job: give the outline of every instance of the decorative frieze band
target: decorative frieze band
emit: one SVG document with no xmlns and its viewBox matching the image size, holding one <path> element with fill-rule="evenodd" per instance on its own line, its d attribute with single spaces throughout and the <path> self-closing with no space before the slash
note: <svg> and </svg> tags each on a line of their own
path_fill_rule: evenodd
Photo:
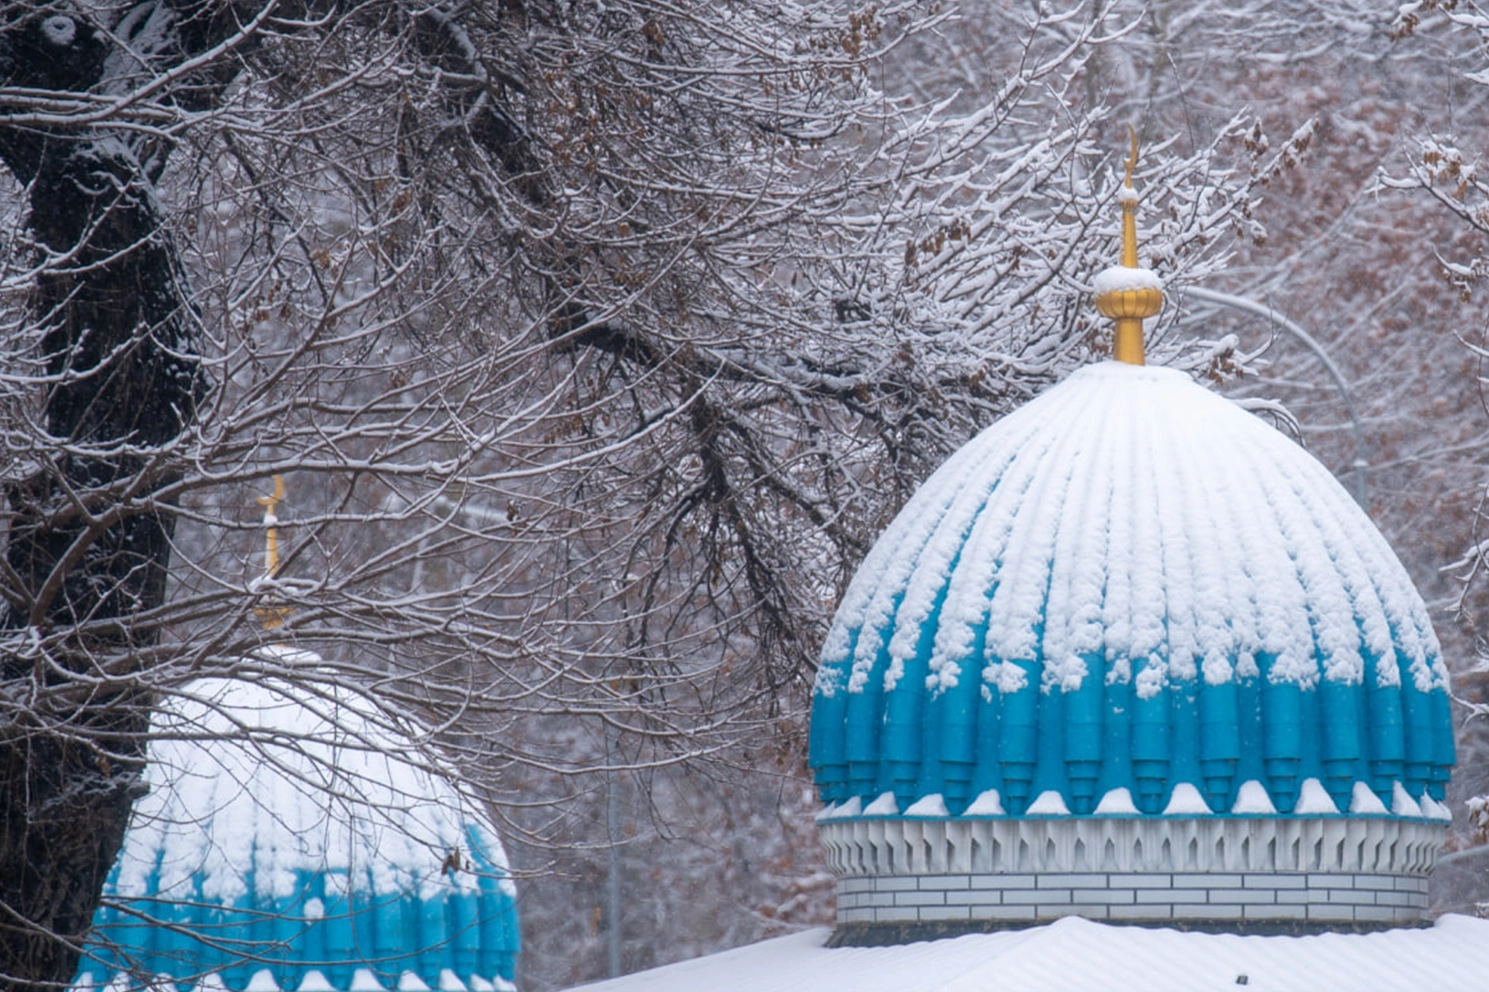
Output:
<svg viewBox="0 0 1489 992">
<path fill-rule="evenodd" d="M 852 818 L 820 820 L 818 826 L 830 868 L 840 877 L 1022 872 L 1330 872 L 1425 876 L 1432 868 L 1447 829 L 1444 823 L 1391 817 L 1163 817 L 939 818 Z"/>
</svg>

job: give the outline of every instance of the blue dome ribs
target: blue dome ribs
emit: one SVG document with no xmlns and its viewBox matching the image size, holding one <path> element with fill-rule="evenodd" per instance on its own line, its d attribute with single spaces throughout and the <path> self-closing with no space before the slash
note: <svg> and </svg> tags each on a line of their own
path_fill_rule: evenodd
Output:
<svg viewBox="0 0 1489 992">
<path fill-rule="evenodd" d="M 1261 694 L 1263 737 L 1262 746 L 1265 782 L 1269 796 L 1279 812 L 1291 812 L 1301 783 L 1300 777 L 1303 755 L 1303 691 L 1296 682 L 1274 680 L 1272 673 L 1278 662 L 1273 655 L 1262 666 L 1262 687 Z"/>
<path fill-rule="evenodd" d="M 1062 681 L 1065 731 L 1063 745 L 1070 811 L 1081 816 L 1091 813 L 1097 805 L 1103 762 L 1107 708 L 1105 643 L 1099 625 L 1109 580 L 1108 563 L 1112 553 L 1110 536 L 1115 494 L 1113 465 L 1122 422 L 1116 417 L 1107 419 L 1087 441 L 1089 456 L 1072 458 L 1076 465 L 1067 477 L 1056 547 L 1056 560 L 1051 569 L 1053 585 L 1056 565 L 1061 558 L 1070 559 L 1063 580 L 1070 602 L 1065 615 L 1054 620 L 1067 626 L 1067 642 L 1061 648 L 1079 658 L 1075 667 L 1084 671 L 1075 687 L 1069 678 Z M 1047 602 L 1049 610 L 1056 607 L 1053 595 Z"/>
<path fill-rule="evenodd" d="M 1349 811 L 1355 782 L 1367 782 L 1385 803 L 1400 771 L 1386 783 L 1385 796 L 1375 783 L 1379 777 L 1371 767 L 1371 755 L 1381 750 L 1373 740 L 1377 733 L 1371 722 L 1377 708 L 1372 698 L 1380 680 L 1375 646 L 1393 640 L 1386 601 L 1393 594 L 1381 584 L 1387 573 L 1401 571 L 1378 534 L 1367 528 L 1351 534 L 1344 529 L 1344 520 L 1359 513 L 1358 507 L 1339 491 L 1308 486 L 1306 472 L 1313 464 L 1308 460 L 1297 460 L 1297 465 L 1284 474 L 1298 503 L 1310 510 L 1314 538 L 1323 544 L 1339 578 L 1351 623 L 1337 617 L 1341 635 L 1339 648 L 1357 663 L 1357 671 L 1328 671 L 1328 651 L 1318 644 L 1315 653 L 1327 663 L 1319 689 L 1323 731 L 1321 754 L 1324 785 L 1340 811 Z M 1399 731 L 1399 719 L 1384 732 Z M 1391 577 L 1400 582 L 1405 575 L 1395 574 Z"/>
<path fill-rule="evenodd" d="M 812 713 L 809 726 L 808 764 L 813 774 L 823 804 L 841 803 L 852 795 L 846 751 L 846 728 L 849 693 L 847 689 L 848 671 L 858 640 L 859 630 L 855 628 L 848 635 L 847 663 L 823 664 L 812 700 Z"/>
<path fill-rule="evenodd" d="M 371 921 L 373 933 L 372 944 L 374 951 L 372 964 L 376 973 L 395 978 L 404 970 L 412 967 L 414 963 L 406 958 L 407 946 L 404 936 L 406 932 L 404 920 L 406 899 L 400 894 L 380 893 L 371 896 L 369 905 L 361 915 Z"/>
<path fill-rule="evenodd" d="M 1136 788 L 1135 803 L 1143 813 L 1154 814 L 1161 812 L 1166 795 L 1172 756 L 1170 726 L 1170 707 L 1166 690 L 1161 688 L 1155 693 L 1147 696 L 1139 690 L 1133 702 L 1132 739 L 1132 765 Z"/>
<path fill-rule="evenodd" d="M 1240 763 L 1242 738 L 1241 727 L 1241 691 L 1236 679 L 1217 684 L 1203 683 L 1199 691 L 1199 765 L 1205 800 L 1211 811 L 1222 812 L 1230 808 L 1237 787 L 1236 774 Z"/>
<path fill-rule="evenodd" d="M 311 929 L 320 931 L 321 958 L 326 963 L 323 972 L 332 985 L 341 988 L 350 987 L 354 964 L 360 962 L 362 957 L 354 937 L 350 899 L 345 891 L 327 891 L 323 899 L 323 918 Z M 337 872 L 341 880 L 345 880 L 344 873 Z"/>
<path fill-rule="evenodd" d="M 1112 668 L 1103 664 L 1102 759 L 1098 792 L 1102 796 L 1113 789 L 1126 788 L 1132 793 L 1135 780 L 1132 764 L 1132 687 L 1130 678 L 1107 677 Z M 1130 672 L 1131 659 L 1115 659 L 1108 665 L 1115 666 L 1119 661 L 1125 661 Z"/>
<path fill-rule="evenodd" d="M 1067 781 L 1069 807 L 1073 813 L 1084 815 L 1093 811 L 1098 798 L 1098 786 L 1101 776 L 1105 738 L 1106 697 L 1104 656 L 1098 651 L 1087 651 L 1079 657 L 1087 672 L 1077 688 L 1061 688 L 1064 732 L 1063 746 L 1064 768 Z"/>
<path fill-rule="evenodd" d="M 1450 698 L 1445 687 L 1435 687 L 1432 693 L 1434 758 L 1427 791 L 1436 801 L 1443 802 L 1446 797 L 1446 787 L 1450 778 L 1451 770 L 1456 763 L 1456 751 Z"/>
<path fill-rule="evenodd" d="M 358 781 L 374 811 L 365 818 L 299 787 L 314 772 L 293 764 L 316 759 L 290 751 L 260 764 L 251 748 L 235 753 L 244 761 L 214 760 L 232 751 L 232 743 L 179 741 L 164 736 L 147 776 L 211 768 L 212 774 L 175 774 L 168 785 L 157 779 L 132 824 L 106 894 L 119 909 L 106 904 L 94 922 L 97 948 L 86 953 L 78 974 L 91 973 L 94 986 L 107 986 L 120 971 L 194 983 L 213 972 L 227 989 L 244 990 L 263 972 L 281 989 L 299 988 L 312 971 L 338 989 L 352 988 L 358 970 L 370 969 L 388 989 L 417 984 L 403 975 L 410 971 L 426 986 L 439 988 L 446 969 L 468 984 L 472 978 L 512 980 L 518 947 L 515 904 L 499 841 L 479 819 L 467 816 L 455 791 L 396 757 L 407 743 L 390 739 L 378 750 L 334 752 L 340 772 Z M 307 739 L 330 740 L 334 734 L 281 687 L 224 681 L 205 685 L 198 692 L 219 708 L 250 714 L 250 723 L 273 733 L 282 720 Z M 447 874 L 441 856 L 459 847 L 461 867 Z M 179 716 L 167 711 L 162 717 L 208 727 L 202 715 Z"/>
<path fill-rule="evenodd" d="M 1347 683 L 1324 678 L 1318 688 L 1323 725 L 1322 756 L 1323 784 L 1340 811 L 1348 810 L 1354 781 L 1359 780 L 1359 761 L 1362 754 L 1360 712 L 1364 693 L 1362 683 Z"/>
<path fill-rule="evenodd" d="M 847 692 L 844 753 L 847 763 L 850 796 L 872 798 L 885 788 L 880 779 L 880 738 L 885 719 L 883 686 L 884 674 L 889 664 L 888 637 L 881 637 L 881 644 L 864 685 L 857 691 Z"/>
<path fill-rule="evenodd" d="M 983 683 L 979 666 L 964 664 L 955 685 L 933 696 L 930 705 L 939 710 L 939 733 L 926 752 L 935 755 L 942 770 L 944 799 L 953 814 L 960 813 L 980 790 L 975 791 L 979 758 L 979 717 L 996 721 L 996 716 L 985 712 L 982 693 Z M 969 658 L 980 658 L 982 645 L 978 642 Z"/>
<path fill-rule="evenodd" d="M 1409 669 L 1402 672 L 1402 699 L 1405 730 L 1405 759 L 1403 771 L 1403 783 L 1411 796 L 1416 797 L 1421 795 L 1432 778 L 1437 746 L 1432 697 L 1416 687 Z"/>
<path fill-rule="evenodd" d="M 890 648 L 904 619 L 908 590 L 946 542 L 941 535 L 948 519 L 965 509 L 964 490 L 973 483 L 974 472 L 960 467 L 962 462 L 975 462 L 980 468 L 1004 466 L 995 450 L 979 461 L 972 442 L 941 467 L 906 506 L 868 556 L 847 591 L 824 650 L 824 671 L 815 690 L 810 732 L 811 758 L 823 802 L 841 802 L 856 796 L 867 801 L 893 786 L 898 773 L 901 790 L 915 791 L 922 748 L 938 754 L 939 741 L 930 746 L 924 734 L 895 741 L 896 759 L 887 756 L 883 729 L 889 705 L 909 706 L 918 712 L 921 701 L 895 703 L 884 698 L 884 679 L 893 661 Z M 928 628 L 932 639 L 940 616 L 935 611 L 912 626 Z M 939 569 L 940 589 L 934 605 L 939 609 L 952 568 Z M 963 544 L 972 520 L 954 525 Z M 916 658 L 910 667 L 923 666 L 927 660 L 917 641 Z M 915 677 L 924 692 L 925 672 L 920 671 Z M 862 661 L 872 653 L 872 660 L 866 670 Z M 977 501 L 974 516 L 986 505 Z"/>
<path fill-rule="evenodd" d="M 1002 721 L 1002 690 L 996 683 L 989 683 L 985 675 L 986 665 L 983 661 L 985 649 L 980 638 L 974 658 L 979 660 L 981 666 L 975 677 L 968 680 L 978 689 L 975 705 L 976 717 L 976 745 L 974 775 L 970 792 L 973 799 L 989 791 L 997 791 L 1000 797 L 1007 793 L 1001 770 L 1000 744 L 1000 725 Z M 952 812 L 961 814 L 962 808 L 954 808 Z"/>
<path fill-rule="evenodd" d="M 892 788 L 901 811 L 924 796 L 943 792 L 946 769 L 940 759 L 944 691 L 932 698 L 928 688 L 930 661 L 952 575 L 956 572 L 967 536 L 976 519 L 976 515 L 962 528 L 955 543 L 957 549 L 944 569 L 929 577 L 931 581 L 940 580 L 926 615 L 916 626 L 901 627 L 901 618 L 897 610 L 890 645 L 893 652 L 896 641 L 907 640 L 905 629 L 914 634 L 912 653 L 897 660 L 902 669 L 892 692 L 887 687 L 882 746 Z M 954 767 L 951 772 L 961 778 L 957 788 L 964 794 L 970 783 L 970 768 Z"/>
<path fill-rule="evenodd" d="M 868 802 L 891 791 L 900 813 L 931 794 L 941 794 L 951 815 L 995 815 L 994 790 L 1006 815 L 1022 818 L 1041 794 L 1056 792 L 1072 815 L 1132 815 L 1124 790 L 1142 816 L 1200 816 L 1199 797 L 1215 815 L 1380 816 L 1416 816 L 1413 799 L 1440 799 L 1456 756 L 1444 671 L 1425 607 L 1383 538 L 1323 466 L 1261 421 L 1172 370 L 1101 365 L 1082 370 L 970 441 L 915 495 L 875 548 L 836 618 L 813 703 L 810 762 L 824 803 Z M 1060 814 L 1049 796 L 1037 808 L 1041 815 Z"/>
<path fill-rule="evenodd" d="M 1078 689 L 1064 692 L 1064 746 L 1065 768 L 1069 784 L 1069 806 L 1074 814 L 1089 814 L 1094 809 L 1097 799 L 1097 787 L 1102 765 L 1104 698 L 1103 660 L 1100 654 L 1093 652 L 1082 655 L 1088 672 Z"/>
<path fill-rule="evenodd" d="M 1037 659 L 1002 661 L 1003 666 L 1012 666 L 1022 672 L 1023 684 L 1018 690 L 1002 695 L 998 744 L 999 763 L 1005 791 L 1003 798 L 1005 807 L 1011 815 L 1020 815 L 1029 803 L 1039 757 L 1038 737 L 1041 694 L 1039 690 L 1042 676 L 1042 662 Z"/>
<path fill-rule="evenodd" d="M 1401 685 L 1372 680 L 1367 694 L 1370 719 L 1369 746 L 1369 775 L 1368 784 L 1382 802 L 1389 806 L 1395 782 L 1403 779 L 1405 773 L 1406 733 Z M 1399 669 L 1405 667 L 1397 650 L 1393 649 Z"/>
<path fill-rule="evenodd" d="M 972 625 L 972 643 L 961 658 L 942 656 L 940 669 L 927 680 L 938 683 L 928 702 L 930 717 L 924 751 L 933 772 L 922 785 L 921 795 L 941 792 L 949 812 L 959 815 L 974 797 L 992 786 L 978 783 L 978 765 L 986 736 L 980 732 L 980 720 L 996 722 L 996 700 L 985 689 L 983 657 L 987 633 L 986 608 Z M 969 522 L 934 608 L 935 624 L 927 623 L 921 643 L 934 656 L 940 649 L 941 619 L 954 582 L 980 589 L 984 603 L 991 601 L 989 591 L 996 589 L 997 562 L 972 558 L 964 570 L 958 568 L 984 516 L 988 503 L 985 499 Z M 996 738 L 990 738 L 994 753 L 990 760 L 996 760 Z M 953 622 L 968 622 L 968 617 L 955 617 Z M 952 677 L 947 666 L 955 666 L 956 674 Z M 994 480 L 989 500 L 999 484 Z"/>
</svg>

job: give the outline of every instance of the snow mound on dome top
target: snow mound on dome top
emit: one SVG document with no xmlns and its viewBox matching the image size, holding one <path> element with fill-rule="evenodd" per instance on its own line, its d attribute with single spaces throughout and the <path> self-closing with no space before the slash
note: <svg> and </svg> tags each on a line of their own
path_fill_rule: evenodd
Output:
<svg viewBox="0 0 1489 992">
<path fill-rule="evenodd" d="M 205 679 L 189 684 L 164 704 L 154 720 L 146 780 L 150 790 L 136 805 L 112 893 L 118 898 L 179 894 L 231 905 L 253 884 L 262 898 L 288 898 L 301 889 L 303 872 L 327 871 L 327 882 L 378 893 L 418 892 L 426 899 L 453 886 L 474 891 L 478 877 L 470 871 L 445 872 L 446 860 L 458 852 L 479 871 L 500 872 L 502 889 L 515 895 L 499 840 L 452 787 L 412 762 L 418 728 L 392 718 L 349 690 L 311 683 L 293 684 L 272 678 L 259 681 Z"/>
<path fill-rule="evenodd" d="M 934 647 L 919 676 L 932 694 L 955 687 L 968 665 L 1006 692 L 1020 690 L 1018 661 L 1041 660 L 1040 689 L 1075 689 L 1104 663 L 1107 679 L 1136 682 L 1139 695 L 1156 693 L 1170 680 L 1204 679 L 1210 686 L 1257 673 L 1258 658 L 1267 658 L 1266 679 L 1312 688 L 1322 679 L 1349 684 L 1399 685 L 1403 667 L 1422 693 L 1444 687 L 1447 676 L 1426 609 L 1404 569 L 1376 528 L 1321 464 L 1266 423 L 1173 370 L 1108 363 L 1085 368 L 970 441 L 927 481 L 868 555 L 844 598 L 824 646 L 818 692 L 863 692 L 887 648 L 882 688 L 892 693 L 918 654 L 925 625 L 935 619 Z"/>
</svg>

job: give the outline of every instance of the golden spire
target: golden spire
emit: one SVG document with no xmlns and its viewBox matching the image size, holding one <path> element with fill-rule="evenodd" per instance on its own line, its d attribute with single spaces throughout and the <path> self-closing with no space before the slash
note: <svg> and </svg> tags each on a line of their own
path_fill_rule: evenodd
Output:
<svg viewBox="0 0 1489 992">
<path fill-rule="evenodd" d="M 1125 164 L 1125 181 L 1119 197 L 1123 214 L 1121 264 L 1104 270 L 1095 279 L 1095 305 L 1100 313 L 1114 320 L 1113 356 L 1119 361 L 1137 365 L 1146 364 L 1142 323 L 1144 318 L 1156 315 L 1163 306 L 1162 284 L 1154 272 L 1139 266 L 1135 217 L 1139 201 L 1132 184 L 1138 153 L 1138 141 L 1135 130 L 1129 125 L 1131 153 Z"/>
<path fill-rule="evenodd" d="M 280 559 L 278 545 L 278 521 L 274 510 L 286 495 L 282 476 L 275 474 L 273 495 L 257 497 L 257 502 L 265 508 L 263 521 L 266 529 L 266 550 L 264 579 L 271 580 L 276 577 L 280 567 Z M 286 606 L 264 606 L 255 611 L 266 630 L 281 626 L 290 611 Z"/>
</svg>

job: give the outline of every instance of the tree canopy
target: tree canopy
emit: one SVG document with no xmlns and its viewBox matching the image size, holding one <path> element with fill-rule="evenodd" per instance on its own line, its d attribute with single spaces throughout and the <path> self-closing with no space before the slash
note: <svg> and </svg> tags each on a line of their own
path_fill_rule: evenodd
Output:
<svg viewBox="0 0 1489 992">
<path fill-rule="evenodd" d="M 914 484 L 974 431 L 1108 346 L 1088 305 L 1090 277 L 1116 257 L 1119 126 L 1145 98 L 1144 256 L 1174 288 L 1215 273 L 1234 246 L 1258 242 L 1261 193 L 1285 182 L 1316 131 L 1301 114 L 1272 137 L 1239 107 L 1185 129 L 1162 59 L 1125 61 L 1171 19 L 1121 3 L 1011 4 L 970 16 L 917 4 L 503 0 L 442 4 L 281 0 L 81 0 L 0 10 L 0 155 L 10 175 L 0 302 L 6 539 L 0 653 L 0 900 L 7 908 L 0 972 L 21 986 L 67 981 L 139 786 L 153 706 L 203 676 L 344 684 L 428 727 L 426 761 L 512 808 L 575 796 L 566 777 L 607 763 L 641 775 L 681 759 L 741 762 L 739 747 L 793 749 L 822 631 L 849 573 Z M 1231 336 L 1176 334 L 1177 305 L 1154 330 L 1157 359 L 1221 378 L 1249 360 Z M 278 474 L 286 480 L 280 569 L 264 575 L 258 505 Z M 314 649 L 325 664 L 308 671 L 261 647 L 278 640 Z M 1139 99 L 1128 77 L 1154 83 Z"/>
</svg>

